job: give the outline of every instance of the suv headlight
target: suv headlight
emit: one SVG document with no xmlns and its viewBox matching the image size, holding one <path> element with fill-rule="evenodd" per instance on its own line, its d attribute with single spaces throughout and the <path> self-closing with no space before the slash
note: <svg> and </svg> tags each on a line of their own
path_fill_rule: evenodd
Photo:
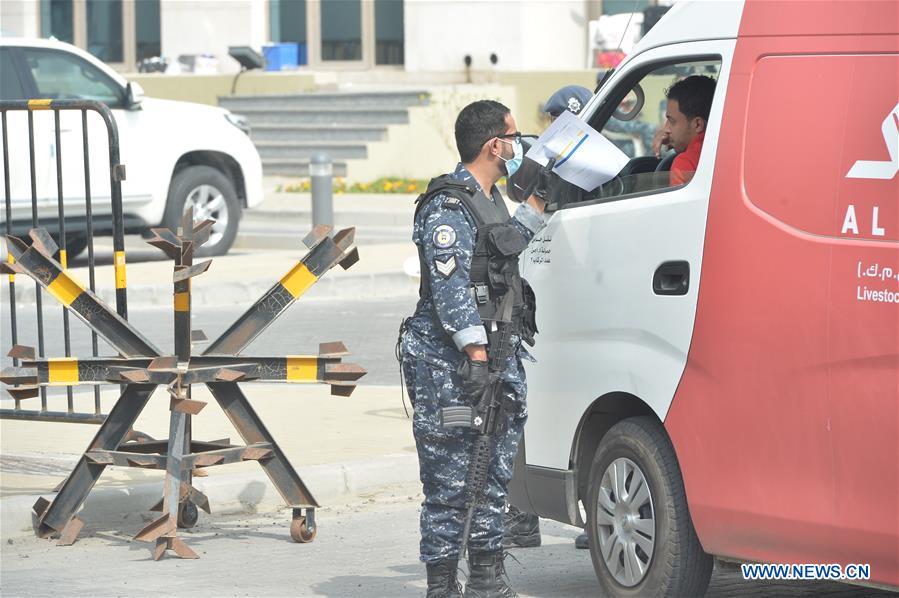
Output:
<svg viewBox="0 0 899 598">
<path fill-rule="evenodd" d="M 227 113 L 223 116 L 225 116 L 226 120 L 249 136 L 251 128 L 249 122 L 247 118 L 241 115 L 231 113 Z"/>
</svg>

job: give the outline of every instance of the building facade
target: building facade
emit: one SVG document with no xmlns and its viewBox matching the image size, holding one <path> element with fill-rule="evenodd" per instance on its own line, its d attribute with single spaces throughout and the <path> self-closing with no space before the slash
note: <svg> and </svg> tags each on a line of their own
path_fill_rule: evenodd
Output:
<svg viewBox="0 0 899 598">
<path fill-rule="evenodd" d="M 84 48 L 121 71 L 133 72 L 141 59 L 162 56 L 173 62 L 182 56 L 210 56 L 213 70 L 225 73 L 240 69 L 228 55 L 228 46 L 249 46 L 259 49 L 270 43 L 297 43 L 300 67 L 312 70 L 390 70 L 414 73 L 463 72 L 468 55 L 472 71 L 541 71 L 582 69 L 588 66 L 588 22 L 604 14 L 643 9 L 651 0 L 3 0 L 0 4 L 0 26 L 7 35 L 56 38 Z"/>
</svg>

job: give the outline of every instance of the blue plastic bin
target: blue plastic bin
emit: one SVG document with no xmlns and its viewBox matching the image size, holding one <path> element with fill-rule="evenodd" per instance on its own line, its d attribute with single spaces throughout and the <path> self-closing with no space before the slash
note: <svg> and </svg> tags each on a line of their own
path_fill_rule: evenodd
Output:
<svg viewBox="0 0 899 598">
<path fill-rule="evenodd" d="M 308 64 L 307 49 L 307 43 L 298 43 L 297 46 L 298 46 L 297 65 L 304 65 Z"/>
<path fill-rule="evenodd" d="M 266 62 L 266 71 L 279 71 L 298 67 L 298 43 L 279 43 L 263 46 L 263 52 Z"/>
</svg>

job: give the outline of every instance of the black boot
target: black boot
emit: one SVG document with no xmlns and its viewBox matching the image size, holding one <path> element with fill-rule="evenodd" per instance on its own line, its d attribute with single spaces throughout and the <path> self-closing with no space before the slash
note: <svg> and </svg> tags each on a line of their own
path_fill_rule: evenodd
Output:
<svg viewBox="0 0 899 598">
<path fill-rule="evenodd" d="M 501 551 L 488 553 L 470 553 L 468 558 L 470 571 L 464 594 L 464 598 L 517 598 L 517 594 L 511 589 L 504 565 L 505 554 Z"/>
<path fill-rule="evenodd" d="M 589 549 L 589 539 L 587 533 L 581 533 L 575 540 L 575 544 L 576 548 L 581 549 Z"/>
<path fill-rule="evenodd" d="M 541 538 L 539 526 L 539 518 L 535 515 L 523 512 L 514 507 L 510 506 L 508 511 L 504 517 L 503 547 L 510 547 L 514 545 L 521 547 L 537 547 L 541 545 Z"/>
<path fill-rule="evenodd" d="M 458 560 L 454 559 L 446 559 L 426 564 L 427 574 L 427 591 L 426 598 L 461 598 L 462 595 L 461 588 L 457 580 L 457 574 Z"/>
</svg>

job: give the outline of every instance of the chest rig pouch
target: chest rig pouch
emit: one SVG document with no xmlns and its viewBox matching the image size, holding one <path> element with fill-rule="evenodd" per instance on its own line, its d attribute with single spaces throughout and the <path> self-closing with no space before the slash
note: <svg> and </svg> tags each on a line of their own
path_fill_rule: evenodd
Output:
<svg viewBox="0 0 899 598">
<path fill-rule="evenodd" d="M 493 199 L 456 178 L 445 175 L 431 180 L 426 191 L 417 200 L 416 214 L 429 201 L 442 193 L 458 199 L 475 222 L 476 230 L 475 246 L 470 271 L 471 293 L 483 321 L 496 321 L 499 317 L 499 310 L 505 296 L 511 292 L 513 305 L 513 333 L 517 334 L 528 344 L 533 345 L 537 330 L 535 320 L 536 298 L 529 284 L 521 277 L 519 269 L 519 256 L 529 244 L 521 232 L 511 221 L 511 217 L 498 191 Z M 429 268 L 420 247 L 419 252 L 421 270 L 420 302 L 430 296 Z"/>
</svg>

